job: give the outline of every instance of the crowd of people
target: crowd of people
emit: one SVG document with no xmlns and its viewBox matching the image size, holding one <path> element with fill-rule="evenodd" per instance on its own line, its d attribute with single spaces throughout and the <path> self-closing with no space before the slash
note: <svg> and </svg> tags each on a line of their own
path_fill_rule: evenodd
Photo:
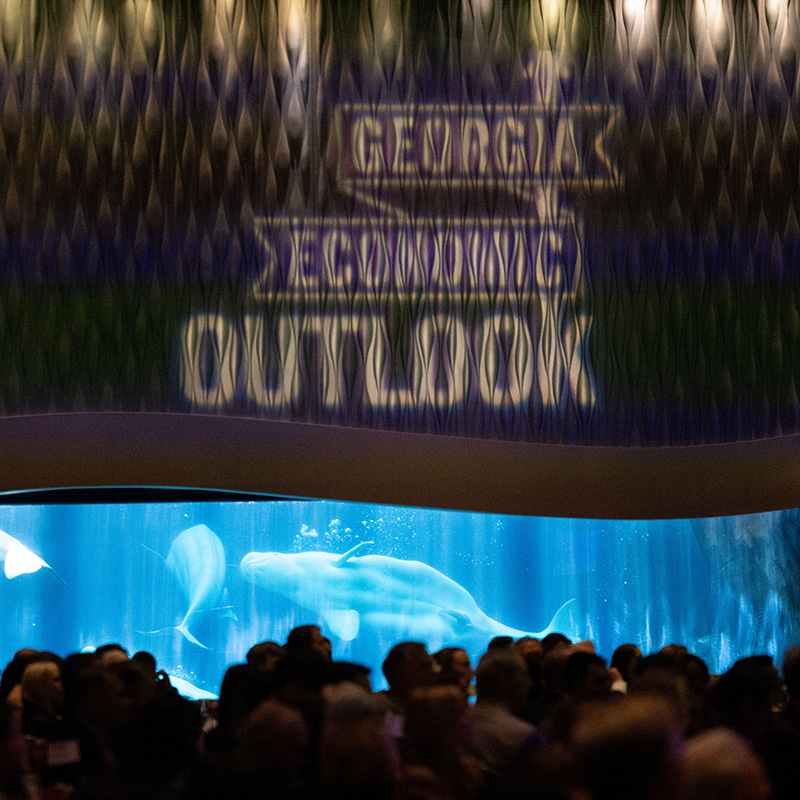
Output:
<svg viewBox="0 0 800 800">
<path fill-rule="evenodd" d="M 194 701 L 180 695 L 149 652 L 129 654 L 117 643 L 65 657 L 26 648 L 17 652 L 0 677 L 0 800 L 201 800 L 267 798 L 310 800 L 628 800 L 775 800 L 800 797 L 800 646 L 788 651 L 779 671 L 769 655 L 744 657 L 722 675 L 710 675 L 705 663 L 682 646 L 670 645 L 645 657 L 633 643 L 619 646 L 608 664 L 588 641 L 574 643 L 557 632 L 541 639 L 497 637 L 474 668 L 466 651 L 452 646 L 431 654 L 421 642 L 400 642 L 389 650 L 382 665 L 388 689 L 374 692 L 369 668 L 332 659 L 330 642 L 315 625 L 294 628 L 285 643 L 261 642 L 250 648 L 245 662 L 226 669 L 217 701 Z"/>
</svg>

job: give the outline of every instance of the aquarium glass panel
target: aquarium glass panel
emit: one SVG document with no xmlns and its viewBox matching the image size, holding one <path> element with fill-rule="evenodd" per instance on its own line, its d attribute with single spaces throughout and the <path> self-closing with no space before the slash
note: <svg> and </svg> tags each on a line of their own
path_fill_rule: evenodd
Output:
<svg viewBox="0 0 800 800">
<path fill-rule="evenodd" d="M 0 660 L 4 665 L 21 646 L 48 649 L 63 655 L 114 641 L 133 651 L 149 650 L 163 669 L 199 690 L 216 693 L 227 665 L 243 661 L 251 644 L 268 639 L 283 642 L 293 626 L 315 622 L 331 640 L 334 657 L 371 666 L 374 687 L 382 687 L 381 661 L 392 645 L 407 638 L 424 641 L 431 650 L 460 643 L 476 660 L 494 635 L 540 635 L 556 629 L 576 640 L 590 638 L 607 659 L 622 642 L 637 642 L 646 653 L 677 641 L 707 660 L 713 672 L 726 669 L 737 657 L 766 652 L 779 659 L 794 640 L 798 606 L 795 544 L 798 510 L 698 520 L 628 521 L 520 517 L 323 501 L 229 501 L 0 505 L 0 551 L 6 572 L 0 579 Z"/>
</svg>

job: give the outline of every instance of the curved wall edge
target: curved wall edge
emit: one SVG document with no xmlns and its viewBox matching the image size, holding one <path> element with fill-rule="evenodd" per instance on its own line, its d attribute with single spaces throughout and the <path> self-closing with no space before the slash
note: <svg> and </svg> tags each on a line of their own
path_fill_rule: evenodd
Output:
<svg viewBox="0 0 800 800">
<path fill-rule="evenodd" d="M 0 491 L 113 486 L 186 487 L 277 495 L 524 515 L 596 518 L 675 518 L 742 514 L 800 506 L 800 436 L 717 445 L 664 448 L 611 448 L 529 444 L 197 415 L 104 412 L 53 414 L 0 419 Z"/>
</svg>

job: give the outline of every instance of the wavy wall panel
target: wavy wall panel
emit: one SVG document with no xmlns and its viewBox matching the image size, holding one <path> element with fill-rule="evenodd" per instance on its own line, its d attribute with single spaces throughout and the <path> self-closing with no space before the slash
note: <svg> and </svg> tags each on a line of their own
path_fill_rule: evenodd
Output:
<svg viewBox="0 0 800 800">
<path fill-rule="evenodd" d="M 662 446 L 740 441 L 800 433 L 798 277 L 798 10 L 796 2 L 621 3 L 356 0 L 220 0 L 212 2 L 6 0 L 0 20 L 0 409 L 7 416 L 55 411 L 193 412 L 542 443 Z"/>
</svg>

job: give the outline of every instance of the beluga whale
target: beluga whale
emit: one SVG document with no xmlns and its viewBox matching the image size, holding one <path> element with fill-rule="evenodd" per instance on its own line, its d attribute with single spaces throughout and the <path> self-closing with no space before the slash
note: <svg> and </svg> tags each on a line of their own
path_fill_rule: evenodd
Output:
<svg viewBox="0 0 800 800">
<path fill-rule="evenodd" d="M 0 529 L 0 558 L 3 562 L 3 568 L 6 578 L 12 579 L 24 574 L 30 574 L 44 568 L 49 570 L 63 581 L 53 569 L 42 559 L 13 537 Z"/>
<path fill-rule="evenodd" d="M 355 640 L 363 626 L 386 641 L 421 640 L 432 646 L 457 644 L 475 652 L 482 651 L 494 636 L 533 636 L 538 638 L 555 631 L 578 637 L 573 620 L 574 600 L 567 601 L 557 612 L 546 629 L 538 632 L 517 630 L 493 619 L 481 610 L 472 596 L 465 588 L 438 570 L 423 562 L 378 555 L 358 555 L 373 542 L 363 542 L 345 553 L 311 552 L 294 553 L 252 552 L 243 557 L 239 570 L 246 580 L 284 597 L 323 620 L 332 634 L 345 641 Z"/>
<path fill-rule="evenodd" d="M 172 543 L 165 561 L 167 567 L 175 578 L 187 600 L 188 606 L 182 620 L 174 629 L 178 631 L 190 642 L 204 648 L 209 649 L 198 640 L 190 630 L 190 625 L 199 613 L 219 610 L 224 616 L 237 620 L 228 601 L 225 585 L 227 565 L 224 546 L 218 536 L 206 525 L 198 524 L 181 532 Z M 162 630 L 146 632 L 158 633 Z"/>
</svg>

